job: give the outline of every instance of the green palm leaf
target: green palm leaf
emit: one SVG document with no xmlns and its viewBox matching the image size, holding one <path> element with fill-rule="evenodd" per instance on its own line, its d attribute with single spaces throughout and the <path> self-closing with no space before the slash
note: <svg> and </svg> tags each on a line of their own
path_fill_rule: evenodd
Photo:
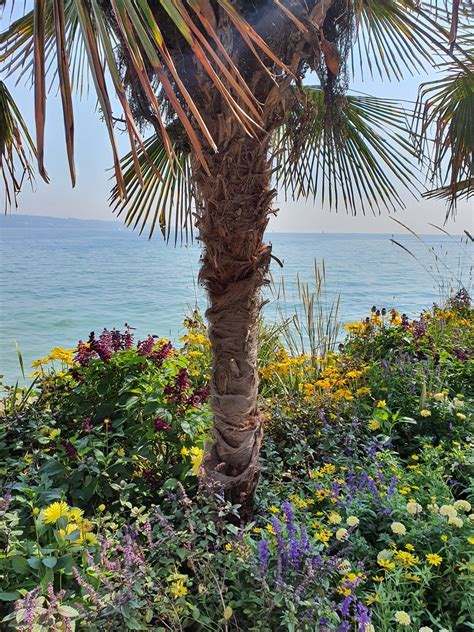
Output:
<svg viewBox="0 0 474 632">
<path fill-rule="evenodd" d="M 437 183 L 438 187 L 426 194 L 426 197 L 446 199 L 449 203 L 448 215 L 455 210 L 457 199 L 468 198 L 474 191 L 474 175 L 473 166 L 474 144 L 474 65 L 460 70 L 457 66 L 451 66 L 447 75 L 438 80 L 421 85 L 417 106 L 418 116 L 417 131 L 419 135 L 418 149 L 420 157 L 431 156 L 430 172 L 432 181 Z"/>
<path fill-rule="evenodd" d="M 421 72 L 437 64 L 444 55 L 459 54 L 461 63 L 465 57 L 465 53 L 455 42 L 455 31 L 453 36 L 451 11 L 443 10 L 436 1 L 420 3 L 409 0 L 354 0 L 354 10 L 356 15 L 357 31 L 356 43 L 352 50 L 352 68 L 358 61 L 362 77 L 367 69 L 370 75 L 378 74 L 382 78 L 401 80 L 407 72 L 411 74 Z"/>
<path fill-rule="evenodd" d="M 119 215 L 124 214 L 125 224 L 143 232 L 148 224 L 150 239 L 158 225 L 164 238 L 169 240 L 173 230 L 176 244 L 179 235 L 186 240 L 192 238 L 193 223 L 192 212 L 194 200 L 194 190 L 192 186 L 190 153 L 174 144 L 172 148 L 174 159 L 170 160 L 169 155 L 158 135 L 155 134 L 144 142 L 144 151 L 141 151 L 138 158 L 139 168 L 138 174 L 131 151 L 122 160 L 122 166 L 126 191 L 126 199 L 121 201 L 117 185 L 111 193 L 111 200 L 115 212 Z"/>
<path fill-rule="evenodd" d="M 413 165 L 415 154 L 410 138 L 410 111 L 393 101 L 369 96 L 352 95 L 341 97 L 337 104 L 328 109 L 323 91 L 315 86 L 303 88 L 313 113 L 299 131 L 298 120 L 304 117 L 298 112 L 290 113 L 286 125 L 277 132 L 274 145 L 276 160 L 275 174 L 278 185 L 295 199 L 321 196 L 322 202 L 336 208 L 342 203 L 355 214 L 359 205 L 373 210 L 382 204 L 389 209 L 404 205 L 398 189 L 400 185 L 410 190 L 416 180 L 416 170 Z"/>
</svg>

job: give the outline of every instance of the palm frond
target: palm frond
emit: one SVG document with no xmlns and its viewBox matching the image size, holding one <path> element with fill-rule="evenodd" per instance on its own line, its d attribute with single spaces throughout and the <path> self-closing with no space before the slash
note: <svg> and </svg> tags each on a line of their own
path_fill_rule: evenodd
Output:
<svg viewBox="0 0 474 632">
<path fill-rule="evenodd" d="M 25 178 L 32 182 L 34 181 L 34 174 L 31 162 L 31 157 L 36 157 L 36 149 L 25 122 L 9 91 L 4 83 L 0 80 L 0 170 L 4 184 L 5 192 L 5 212 L 14 202 L 16 206 L 16 199 Z"/>
<path fill-rule="evenodd" d="M 373 211 L 383 205 L 389 209 L 404 205 L 399 191 L 400 185 L 409 190 L 416 189 L 417 174 L 413 162 L 415 154 L 410 138 L 410 112 L 397 102 L 370 96 L 350 95 L 340 98 L 338 102 L 328 108 L 323 90 L 313 86 L 304 86 L 307 102 L 305 107 L 311 114 L 299 129 L 304 117 L 297 111 L 289 114 L 286 124 L 277 131 L 274 142 L 276 184 L 295 199 L 321 196 L 322 202 L 336 208 L 343 202 L 346 208 L 354 213 L 360 205 L 363 211 L 367 204 Z"/>
<path fill-rule="evenodd" d="M 464 52 L 456 43 L 451 10 L 442 11 L 437 1 L 420 3 L 410 0 L 354 0 L 354 10 L 356 15 L 357 31 L 356 43 L 352 50 L 352 59 L 353 71 L 356 61 L 360 63 L 360 71 L 363 77 L 367 69 L 371 76 L 378 74 L 380 78 L 401 80 L 407 72 L 412 75 L 423 71 L 439 63 L 443 56 L 460 54 L 460 61 L 464 60 Z"/>
<path fill-rule="evenodd" d="M 474 66 L 460 70 L 457 66 L 451 66 L 448 73 L 440 79 L 423 84 L 420 89 L 417 105 L 418 123 L 415 130 L 418 134 L 418 150 L 421 157 L 429 156 L 431 160 L 430 169 L 432 181 L 438 183 L 438 187 L 424 195 L 428 197 L 446 199 L 449 203 L 447 215 L 454 211 L 457 199 L 469 197 L 474 191 L 474 174 L 473 167 L 474 145 Z"/>
<path fill-rule="evenodd" d="M 158 226 L 164 238 L 168 241 L 173 232 L 175 244 L 179 235 L 186 240 L 192 238 L 193 224 L 192 212 L 194 200 L 194 190 L 192 186 L 190 153 L 174 144 L 172 148 L 174 159 L 171 160 L 158 135 L 155 134 L 144 142 L 144 150 L 139 153 L 138 159 L 139 179 L 132 152 L 126 155 L 122 160 L 126 198 L 121 201 L 117 185 L 112 191 L 110 200 L 117 215 L 124 214 L 124 223 L 134 229 L 139 228 L 141 234 L 149 224 L 149 237 L 151 238 Z"/>
</svg>

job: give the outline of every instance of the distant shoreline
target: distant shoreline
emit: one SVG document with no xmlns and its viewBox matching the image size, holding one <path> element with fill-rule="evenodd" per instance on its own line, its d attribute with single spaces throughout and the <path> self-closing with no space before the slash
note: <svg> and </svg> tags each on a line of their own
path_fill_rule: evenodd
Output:
<svg viewBox="0 0 474 632">
<path fill-rule="evenodd" d="M 60 217 L 44 215 L 33 215 L 21 213 L 10 213 L 6 215 L 0 215 L 0 221 L 4 227 L 8 221 L 15 223 L 23 223 L 31 221 L 41 223 L 46 221 L 63 222 L 85 223 L 98 224 L 112 226 L 116 225 L 133 232 L 131 228 L 126 227 L 121 219 L 115 218 L 110 219 L 67 217 Z M 337 236 L 375 236 L 402 236 L 405 238 L 414 238 L 409 232 L 398 232 L 394 231 L 386 232 L 342 231 L 283 231 L 271 230 L 266 232 L 266 235 L 291 235 L 312 236 L 316 235 Z M 419 237 L 431 237 L 435 236 L 449 238 L 461 237 L 465 235 L 464 230 L 460 232 L 450 233 L 447 236 L 440 231 L 435 231 L 428 233 L 417 233 Z"/>
</svg>

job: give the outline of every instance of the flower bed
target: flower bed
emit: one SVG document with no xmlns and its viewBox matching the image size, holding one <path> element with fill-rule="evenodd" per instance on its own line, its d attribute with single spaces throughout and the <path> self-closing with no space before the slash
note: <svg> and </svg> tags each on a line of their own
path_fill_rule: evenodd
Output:
<svg viewBox="0 0 474 632">
<path fill-rule="evenodd" d="M 412 322 L 397 311 L 373 308 L 367 318 L 346 326 L 348 336 L 338 352 L 322 357 L 290 357 L 277 339 L 265 341 L 265 354 L 261 359 L 261 391 L 266 430 L 262 451 L 262 472 L 253 522 L 241 526 L 237 508 L 224 501 L 221 491 L 200 485 L 200 465 L 212 418 L 207 405 L 210 353 L 205 329 L 198 313 L 188 320 L 180 349 L 154 336 L 137 342 L 130 326 L 123 332 L 105 330 L 72 350 L 57 348 L 34 365 L 36 381 L 31 390 L 6 389 L 1 426 L 0 570 L 2 630 L 138 630 L 357 631 L 398 632 L 402 630 L 460 632 L 472 629 L 473 551 L 472 427 L 473 415 L 473 321 L 468 294 L 461 292 L 442 308 L 434 307 Z"/>
</svg>

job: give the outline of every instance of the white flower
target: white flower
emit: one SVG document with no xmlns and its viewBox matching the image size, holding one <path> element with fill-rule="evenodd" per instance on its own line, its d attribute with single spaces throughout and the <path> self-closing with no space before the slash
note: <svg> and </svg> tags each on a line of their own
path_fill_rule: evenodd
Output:
<svg viewBox="0 0 474 632">
<path fill-rule="evenodd" d="M 442 392 L 438 392 L 440 393 L 436 393 L 433 395 L 433 399 L 434 399 L 437 401 L 441 401 L 445 399 L 445 394 Z M 423 628 L 422 629 L 423 631 Z"/>
<path fill-rule="evenodd" d="M 383 560 L 390 560 L 393 556 L 393 551 L 392 551 L 388 549 L 383 549 L 378 553 L 377 557 L 377 561 L 379 562 Z"/>
<path fill-rule="evenodd" d="M 391 529 L 394 534 L 401 535 L 405 535 L 406 533 L 406 528 L 404 524 L 400 522 L 393 522 L 391 525 Z"/>
<path fill-rule="evenodd" d="M 414 515 L 415 515 L 422 512 L 422 507 L 419 503 L 415 502 L 408 502 L 406 506 L 406 509 L 409 514 Z"/>
<path fill-rule="evenodd" d="M 427 508 L 431 513 L 435 513 L 435 514 L 439 512 L 439 507 L 437 503 L 427 504 Z"/>
<path fill-rule="evenodd" d="M 396 611 L 395 614 L 395 619 L 399 625 L 407 626 L 411 624 L 411 619 L 410 615 L 406 612 L 402 610 L 403 611 Z"/>
<path fill-rule="evenodd" d="M 347 521 L 348 526 L 353 527 L 355 527 L 359 525 L 359 521 L 360 522 L 358 517 L 351 515 L 352 516 L 348 516 Z"/>
<path fill-rule="evenodd" d="M 341 528 L 336 531 L 335 536 L 338 541 L 342 541 L 343 540 L 347 537 L 348 533 L 347 529 L 343 528 Z"/>
<path fill-rule="evenodd" d="M 461 518 L 457 517 L 449 517 L 448 522 L 448 524 L 456 527 L 461 528 L 463 525 L 463 521 Z"/>
<path fill-rule="evenodd" d="M 464 406 L 464 402 L 460 400 L 457 397 L 453 399 L 452 402 L 454 406 L 454 407 L 459 408 L 463 408 Z"/>
<path fill-rule="evenodd" d="M 419 632 L 433 632 L 432 628 L 425 626 L 424 626 L 419 629 Z"/>
<path fill-rule="evenodd" d="M 464 500 L 457 500 L 453 505 L 456 510 L 463 512 L 469 512 L 471 509 L 471 505 L 468 501 Z"/>
<path fill-rule="evenodd" d="M 453 505 L 442 505 L 439 510 L 440 515 L 445 516 L 452 518 L 457 516 L 457 511 L 454 507 Z"/>
</svg>

